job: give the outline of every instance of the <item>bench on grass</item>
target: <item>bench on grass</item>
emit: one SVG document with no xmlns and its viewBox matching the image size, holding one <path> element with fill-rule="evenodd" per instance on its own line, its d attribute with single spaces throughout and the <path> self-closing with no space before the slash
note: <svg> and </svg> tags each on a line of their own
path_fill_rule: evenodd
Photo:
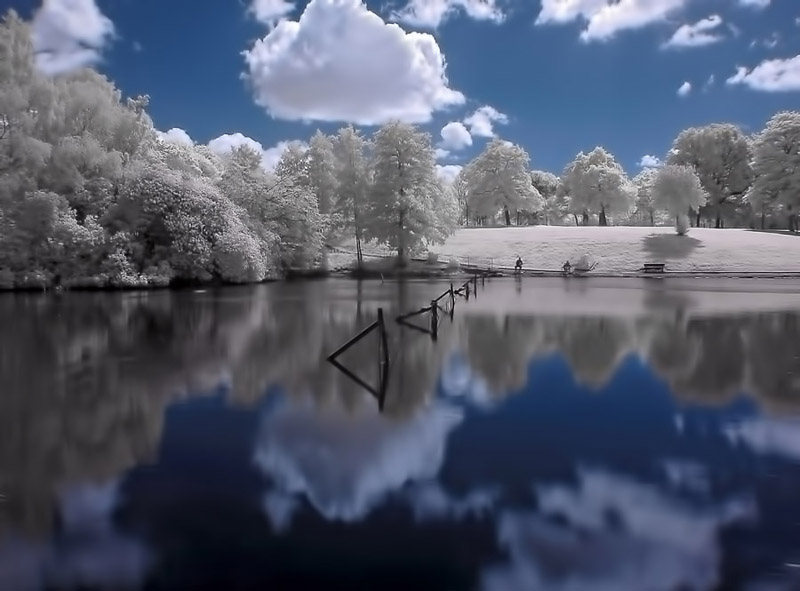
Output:
<svg viewBox="0 0 800 591">
<path fill-rule="evenodd" d="M 654 273 L 664 273 L 665 269 L 665 263 L 645 263 L 643 266 L 642 271 L 647 274 Z"/>
</svg>

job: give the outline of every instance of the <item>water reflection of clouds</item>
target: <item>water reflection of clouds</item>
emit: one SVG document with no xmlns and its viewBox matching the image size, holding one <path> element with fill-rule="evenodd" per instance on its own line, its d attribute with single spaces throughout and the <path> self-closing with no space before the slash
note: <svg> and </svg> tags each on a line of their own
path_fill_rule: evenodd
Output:
<svg viewBox="0 0 800 591">
<path fill-rule="evenodd" d="M 780 418 L 758 417 L 727 425 L 724 429 L 724 433 L 732 443 L 745 445 L 757 453 L 763 455 L 776 455 L 800 462 L 800 418 Z"/>
<path fill-rule="evenodd" d="M 433 479 L 444 462 L 447 436 L 464 418 L 461 410 L 436 400 L 405 421 L 396 421 L 382 415 L 373 407 L 365 407 L 353 415 L 337 408 L 322 409 L 298 403 L 286 403 L 273 408 L 263 419 L 254 454 L 255 463 L 273 481 L 278 494 L 304 496 L 327 519 L 349 521 L 362 519 L 389 494 L 407 483 Z M 265 501 L 271 520 L 286 510 L 287 500 L 272 496 Z"/>
<path fill-rule="evenodd" d="M 713 588 L 718 576 L 720 557 L 717 535 L 722 526 L 754 517 L 755 507 L 748 499 L 735 500 L 714 508 L 697 509 L 668 496 L 656 487 L 603 471 L 582 471 L 577 488 L 561 485 L 538 486 L 539 513 L 506 512 L 500 517 L 497 527 L 498 543 L 508 551 L 510 562 L 505 565 L 496 565 L 486 570 L 483 587 L 485 591 L 507 591 L 523 589 L 625 591 L 670 591 L 680 588 L 703 590 Z"/>
<path fill-rule="evenodd" d="M 137 540 L 116 532 L 111 522 L 111 514 L 117 504 L 118 492 L 116 481 L 102 486 L 86 485 L 65 490 L 60 496 L 59 503 L 62 529 L 51 544 L 36 543 L 13 537 L 0 540 L 0 584 L 2 588 L 17 591 L 36 591 L 46 588 L 78 588 L 139 589 L 150 566 L 150 556 L 143 544 Z"/>
</svg>

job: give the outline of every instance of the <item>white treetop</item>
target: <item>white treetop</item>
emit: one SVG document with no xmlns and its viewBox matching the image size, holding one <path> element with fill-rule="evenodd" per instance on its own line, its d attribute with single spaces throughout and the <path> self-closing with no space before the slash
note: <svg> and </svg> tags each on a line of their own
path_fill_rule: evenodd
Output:
<svg viewBox="0 0 800 591">
<path fill-rule="evenodd" d="M 690 128 L 680 133 L 674 142 L 668 158 L 668 164 L 693 166 L 700 180 L 702 185 L 709 195 L 708 207 L 697 213 L 715 220 L 715 227 L 723 227 L 725 215 L 741 205 L 752 180 L 752 171 L 750 166 L 751 150 L 747 136 L 736 126 L 731 124 L 714 124 L 703 127 Z"/>
<path fill-rule="evenodd" d="M 436 242 L 444 239 L 452 226 L 453 207 L 445 207 L 445 195 L 436 173 L 434 152 L 429 134 L 422 132 L 407 124 L 397 122 L 385 125 L 374 134 L 372 167 L 373 175 L 372 197 L 366 230 L 369 236 L 397 249 L 399 260 L 403 261 L 412 250 L 427 242 Z"/>
<path fill-rule="evenodd" d="M 657 170 L 652 186 L 653 201 L 656 208 L 666 210 L 676 221 L 676 229 L 682 234 L 686 233 L 682 229 L 679 218 L 686 216 L 690 210 L 696 211 L 706 203 L 708 195 L 702 186 L 699 178 L 692 167 L 677 165 L 665 165 Z"/>
<path fill-rule="evenodd" d="M 489 143 L 481 154 L 466 167 L 464 173 L 468 186 L 468 199 L 471 210 L 480 215 L 496 215 L 500 210 L 504 213 L 506 225 L 510 225 L 510 212 L 525 211 L 539 211 L 543 205 L 542 195 L 533 186 L 529 171 L 529 156 L 522 147 L 499 139 L 494 139 Z"/>
<path fill-rule="evenodd" d="M 569 209 L 569 203 L 564 193 L 560 191 L 561 181 L 555 174 L 546 171 L 534 170 L 530 174 L 533 187 L 539 192 L 542 197 L 543 203 L 541 212 L 543 221 L 546 225 L 557 224 L 561 223 L 568 213 Z"/>
<path fill-rule="evenodd" d="M 573 212 L 595 214 L 599 215 L 599 225 L 608 225 L 607 215 L 626 214 L 631 208 L 634 200 L 635 190 L 621 166 L 610 153 L 601 147 L 596 147 L 593 151 L 586 153 L 581 152 L 572 163 L 567 166 L 562 177 L 562 183 L 571 200 L 571 208 Z"/>
<path fill-rule="evenodd" d="M 780 112 L 772 117 L 763 131 L 757 135 L 753 143 L 753 167 L 755 178 L 753 185 L 748 195 L 748 200 L 758 214 L 778 208 L 785 210 L 791 218 L 791 229 L 798 230 L 794 220 L 800 208 L 800 111 Z"/>
</svg>

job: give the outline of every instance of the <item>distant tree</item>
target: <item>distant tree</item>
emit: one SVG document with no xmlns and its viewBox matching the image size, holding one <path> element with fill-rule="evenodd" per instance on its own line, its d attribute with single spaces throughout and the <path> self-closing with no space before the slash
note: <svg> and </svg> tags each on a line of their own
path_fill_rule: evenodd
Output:
<svg viewBox="0 0 800 591">
<path fill-rule="evenodd" d="M 574 161 L 567 166 L 562 176 L 565 193 L 570 196 L 570 209 L 576 216 L 581 213 L 586 221 L 588 214 L 598 214 L 599 225 L 604 226 L 608 225 L 608 216 L 614 214 L 625 214 L 629 212 L 633 203 L 635 190 L 624 171 L 611 154 L 600 146 L 588 153 L 579 153 Z"/>
<path fill-rule="evenodd" d="M 710 196 L 706 207 L 696 212 L 696 222 L 699 226 L 701 216 L 713 219 L 717 228 L 723 227 L 726 214 L 730 217 L 744 204 L 744 197 L 753 179 L 753 173 L 750 165 L 751 149 L 747 136 L 736 126 L 731 124 L 714 124 L 703 127 L 692 128 L 682 131 L 675 140 L 668 159 L 669 164 L 693 166 L 703 187 Z"/>
<path fill-rule="evenodd" d="M 544 171 L 534 170 L 530 174 L 533 187 L 537 190 L 542 197 L 543 202 L 541 214 L 543 222 L 547 225 L 556 224 L 560 224 L 567 215 L 569 211 L 569 201 L 561 190 L 560 192 L 561 182 L 559 177 L 549 172 Z"/>
<path fill-rule="evenodd" d="M 675 219 L 677 232 L 682 235 L 688 231 L 688 219 L 687 212 L 691 210 L 695 211 L 706 203 L 708 195 L 693 168 L 688 166 L 666 165 L 657 170 L 652 186 L 653 203 L 656 208 L 666 210 Z"/>
<path fill-rule="evenodd" d="M 374 134 L 372 166 L 373 182 L 366 229 L 369 236 L 397 250 L 399 263 L 404 264 L 410 252 L 426 243 L 442 242 L 453 228 L 453 208 L 442 208 L 446 201 L 444 191 L 436 173 L 434 152 L 429 134 L 420 131 L 408 124 L 396 122 L 385 125 Z"/>
<path fill-rule="evenodd" d="M 530 211 L 539 211 L 543 205 L 542 197 L 532 184 L 529 172 L 529 156 L 522 147 L 496 138 L 490 142 L 479 156 L 466 166 L 464 173 L 468 188 L 468 201 L 471 209 L 480 215 L 495 215 L 501 211 L 507 226 L 511 225 L 511 212 Z"/>
<path fill-rule="evenodd" d="M 654 226 L 657 208 L 654 201 L 653 190 L 653 186 L 658 170 L 654 168 L 646 168 L 639 173 L 633 180 L 636 192 L 636 196 L 634 204 L 634 212 L 633 216 L 636 221 Z"/>
<path fill-rule="evenodd" d="M 763 131 L 756 136 L 753 145 L 753 169 L 756 177 L 747 197 L 754 210 L 762 215 L 762 228 L 765 215 L 780 210 L 786 213 L 790 230 L 798 232 L 797 214 L 800 209 L 800 111 L 780 112 L 772 117 Z"/>
</svg>

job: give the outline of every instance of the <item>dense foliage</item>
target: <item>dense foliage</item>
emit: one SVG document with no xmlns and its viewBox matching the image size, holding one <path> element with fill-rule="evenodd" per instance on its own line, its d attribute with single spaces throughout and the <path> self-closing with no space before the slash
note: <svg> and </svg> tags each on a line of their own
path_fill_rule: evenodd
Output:
<svg viewBox="0 0 800 591">
<path fill-rule="evenodd" d="M 349 126 L 331 138 L 317 131 L 307 147 L 295 145 L 285 151 L 275 170 L 266 170 L 262 154 L 245 145 L 222 154 L 187 140 L 179 142 L 157 131 L 147 113 L 148 96 L 124 99 L 112 83 L 94 70 L 83 69 L 58 77 L 48 77 L 35 69 L 30 27 L 12 12 L 0 23 L 0 287 L 126 287 L 214 281 L 251 282 L 281 275 L 286 268 L 310 266 L 324 262 L 323 245 L 346 235 L 376 239 L 397 249 L 401 256 L 447 237 L 456 224 L 457 208 L 437 178 L 430 137 L 409 126 L 393 123 L 376 132 L 372 143 Z"/>
</svg>

